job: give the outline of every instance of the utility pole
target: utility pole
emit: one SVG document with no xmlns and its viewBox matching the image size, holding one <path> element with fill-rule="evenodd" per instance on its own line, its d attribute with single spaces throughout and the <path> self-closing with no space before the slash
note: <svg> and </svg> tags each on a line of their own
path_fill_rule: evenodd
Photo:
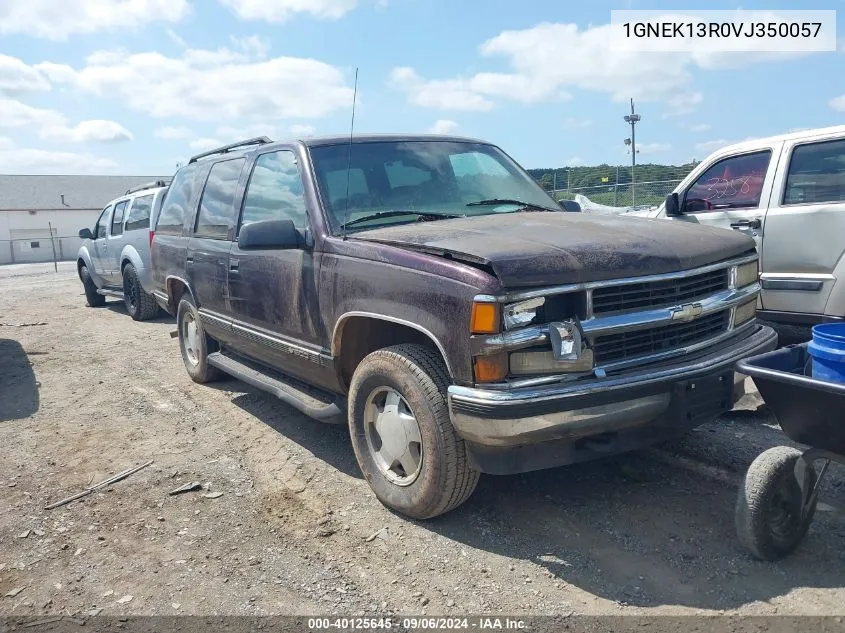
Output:
<svg viewBox="0 0 845 633">
<path fill-rule="evenodd" d="M 625 140 L 625 144 L 631 146 L 632 164 L 631 180 L 632 192 L 632 207 L 635 203 L 635 176 L 636 154 L 635 131 L 635 124 L 641 120 L 641 116 L 635 113 L 634 104 L 632 97 L 630 101 L 631 109 L 631 114 L 624 117 L 625 122 L 630 124 L 631 128 L 631 137 Z"/>
</svg>

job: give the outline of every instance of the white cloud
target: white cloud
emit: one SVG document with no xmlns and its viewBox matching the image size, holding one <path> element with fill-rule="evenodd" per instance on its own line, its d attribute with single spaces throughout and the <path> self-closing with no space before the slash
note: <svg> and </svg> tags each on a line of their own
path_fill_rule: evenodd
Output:
<svg viewBox="0 0 845 633">
<path fill-rule="evenodd" d="M 316 130 L 314 126 L 305 124 L 295 124 L 290 127 L 290 133 L 292 136 L 305 137 L 313 136 L 315 134 Z"/>
<path fill-rule="evenodd" d="M 225 145 L 225 143 L 213 138 L 202 137 L 194 140 L 189 143 L 189 147 L 193 150 L 202 151 L 213 149 Z"/>
<path fill-rule="evenodd" d="M 263 59 L 253 40 L 251 44 L 239 46 L 240 50 L 225 48 L 215 50 L 189 49 L 172 58 L 158 52 L 130 54 L 121 50 L 99 52 L 89 56 L 83 68 L 75 69 L 67 65 L 44 63 L 36 67 L 55 82 L 70 84 L 83 92 L 105 98 L 119 99 L 130 108 L 158 118 L 184 117 L 193 120 L 239 120 L 257 117 L 289 118 L 320 117 L 351 105 L 352 89 L 347 87 L 343 73 L 333 66 L 310 58 L 280 57 Z"/>
<path fill-rule="evenodd" d="M 733 140 L 728 140 L 721 138 L 695 144 L 695 148 L 703 152 L 711 153 L 722 148 L 737 143 Z"/>
<path fill-rule="evenodd" d="M 101 173 L 114 171 L 117 165 L 114 161 L 86 153 L 56 152 L 37 149 L 19 148 L 8 138 L 0 137 L 0 173 L 57 174 L 68 174 Z"/>
<path fill-rule="evenodd" d="M 455 133 L 460 126 L 454 121 L 451 120 L 439 119 L 427 130 L 429 133 L 447 135 Z"/>
<path fill-rule="evenodd" d="M 191 137 L 193 134 L 191 130 L 185 127 L 175 127 L 168 126 L 159 128 L 154 131 L 154 137 L 170 140 L 185 139 Z"/>
<path fill-rule="evenodd" d="M 154 22 L 177 22 L 190 11 L 188 0 L 125 0 L 118 2 L 110 0 L 5 0 L 0 5 L 0 34 L 17 33 L 54 40 L 63 40 L 74 34 L 88 34 L 103 30 L 132 29 Z"/>
<path fill-rule="evenodd" d="M 654 142 L 656 143 L 637 143 L 637 153 L 646 155 L 665 152 L 671 149 L 671 145 L 664 143 Z"/>
<path fill-rule="evenodd" d="M 15 128 L 29 128 L 37 130 L 40 138 L 64 142 L 111 142 L 133 140 L 133 134 L 116 122 L 105 120 L 87 120 L 71 126 L 65 116 L 58 111 L 33 107 L 18 101 L 7 99 L 0 99 L 0 112 L 4 113 L 0 119 L 0 127 Z"/>
<path fill-rule="evenodd" d="M 261 20 L 278 23 L 290 20 L 296 13 L 307 13 L 316 18 L 327 19 L 339 19 L 357 6 L 359 0 L 220 0 L 221 4 L 228 7 L 237 17 L 243 20 Z"/>
<path fill-rule="evenodd" d="M 845 95 L 841 95 L 841 96 L 834 98 L 829 101 L 829 105 L 833 110 L 840 111 L 845 111 Z"/>
<path fill-rule="evenodd" d="M 503 32 L 480 45 L 480 53 L 488 58 L 501 57 L 507 65 L 507 72 L 482 72 L 471 76 L 440 79 L 423 78 L 411 67 L 394 68 L 391 78 L 394 85 L 406 92 L 409 102 L 420 106 L 445 110 L 491 110 L 494 106 L 494 98 L 529 102 L 566 98 L 569 90 L 576 89 L 607 94 L 615 101 L 625 102 L 630 98 L 641 101 L 657 101 L 665 104 L 670 115 L 689 114 L 701 103 L 703 96 L 694 90 L 691 71 L 697 68 L 725 67 L 729 61 L 708 51 L 692 53 L 626 51 L 615 49 L 608 44 L 623 27 L 609 24 L 580 29 L 576 24 L 542 23 L 531 28 Z M 744 66 L 764 61 L 783 59 L 786 55 L 777 53 L 744 53 L 731 55 L 730 67 Z"/>
<path fill-rule="evenodd" d="M 14 95 L 25 92 L 50 91 L 50 83 L 42 73 L 17 58 L 6 55 L 0 53 L 0 94 Z"/>
<path fill-rule="evenodd" d="M 705 123 L 696 124 L 692 125 L 688 128 L 690 132 L 699 133 L 708 131 L 711 129 L 711 125 Z"/>
<path fill-rule="evenodd" d="M 578 156 L 574 156 L 564 161 L 564 166 L 576 166 L 585 164 L 586 160 Z"/>
<path fill-rule="evenodd" d="M 41 133 L 42 138 L 66 142 L 94 142 L 109 143 L 134 140 L 133 134 L 123 126 L 113 121 L 105 120 L 87 120 L 79 123 L 75 126 L 71 127 L 64 125 L 44 129 Z"/>
<path fill-rule="evenodd" d="M 593 120 L 586 118 L 566 118 L 563 123 L 563 128 L 571 130 L 574 129 L 581 129 L 589 127 L 593 124 Z"/>
</svg>

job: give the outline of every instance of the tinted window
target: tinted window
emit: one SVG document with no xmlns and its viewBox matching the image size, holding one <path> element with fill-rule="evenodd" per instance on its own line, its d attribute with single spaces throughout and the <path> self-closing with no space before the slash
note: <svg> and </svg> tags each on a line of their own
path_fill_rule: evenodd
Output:
<svg viewBox="0 0 845 633">
<path fill-rule="evenodd" d="M 685 210 L 690 212 L 736 208 L 757 208 L 759 204 L 766 173 L 770 159 L 771 151 L 760 152 L 727 158 L 716 163 L 704 172 L 689 189 L 686 195 Z"/>
<path fill-rule="evenodd" d="M 196 183 L 196 176 L 200 163 L 193 163 L 179 170 L 169 188 L 156 226 L 156 231 L 162 233 L 181 234 L 186 216 L 190 218 L 189 206 L 193 200 Z"/>
<path fill-rule="evenodd" d="M 325 173 L 326 188 L 332 205 L 336 207 L 342 204 L 347 195 L 347 185 L 349 198 L 356 196 L 367 196 L 369 192 L 365 174 L 362 169 L 355 168 L 348 170 L 344 169 L 329 171 Z"/>
<path fill-rule="evenodd" d="M 236 221 L 236 214 L 234 204 L 238 181 L 245 159 L 241 158 L 214 164 L 210 171 L 207 182 L 202 195 L 195 234 L 199 236 L 217 239 L 231 239 Z"/>
<path fill-rule="evenodd" d="M 127 231 L 139 229 L 148 229 L 153 198 L 153 194 L 148 195 L 135 198 L 130 209 L 125 227 Z"/>
<path fill-rule="evenodd" d="M 107 231 L 108 219 L 108 215 L 112 208 L 110 204 L 104 209 L 99 218 L 95 227 L 94 234 L 96 238 L 101 238 L 106 236 Z"/>
<path fill-rule="evenodd" d="M 297 228 L 305 228 L 307 224 L 306 210 L 301 181 L 293 152 L 289 151 L 279 151 L 259 156 L 253 169 L 244 199 L 241 225 L 263 220 L 290 218 Z"/>
<path fill-rule="evenodd" d="M 123 201 L 116 204 L 111 224 L 111 236 L 120 236 L 123 232 L 123 225 L 124 213 L 129 201 Z"/>
<path fill-rule="evenodd" d="M 797 146 L 793 151 L 788 172 L 783 204 L 806 204 L 845 201 L 845 139 Z"/>
</svg>

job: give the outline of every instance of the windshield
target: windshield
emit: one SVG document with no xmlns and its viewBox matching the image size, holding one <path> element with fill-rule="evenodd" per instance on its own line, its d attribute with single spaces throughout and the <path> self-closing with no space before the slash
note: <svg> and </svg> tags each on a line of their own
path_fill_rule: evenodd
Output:
<svg viewBox="0 0 845 633">
<path fill-rule="evenodd" d="M 315 172 L 333 232 L 340 233 L 342 224 L 347 224 L 349 232 L 417 221 L 424 215 L 428 221 L 439 216 L 486 215 L 515 212 L 525 207 L 553 210 L 561 210 L 537 183 L 496 147 L 481 143 L 442 141 L 378 141 L 352 144 L 350 161 L 348 145 L 317 146 L 310 149 Z M 375 214 L 381 214 L 368 220 L 362 219 Z M 409 213 L 384 213 L 401 211 Z"/>
</svg>

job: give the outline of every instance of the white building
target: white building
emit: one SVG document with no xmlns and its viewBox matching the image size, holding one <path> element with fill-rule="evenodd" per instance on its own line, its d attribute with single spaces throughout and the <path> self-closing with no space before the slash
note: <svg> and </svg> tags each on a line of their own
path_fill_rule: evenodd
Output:
<svg viewBox="0 0 845 633">
<path fill-rule="evenodd" d="M 29 262 L 52 261 L 54 256 L 59 260 L 73 260 L 82 241 L 78 238 L 78 231 L 85 227 L 93 228 L 99 214 L 109 201 L 123 194 L 131 187 L 164 178 L 156 176 L 27 175 L 0 175 L 0 264 Z"/>
</svg>

